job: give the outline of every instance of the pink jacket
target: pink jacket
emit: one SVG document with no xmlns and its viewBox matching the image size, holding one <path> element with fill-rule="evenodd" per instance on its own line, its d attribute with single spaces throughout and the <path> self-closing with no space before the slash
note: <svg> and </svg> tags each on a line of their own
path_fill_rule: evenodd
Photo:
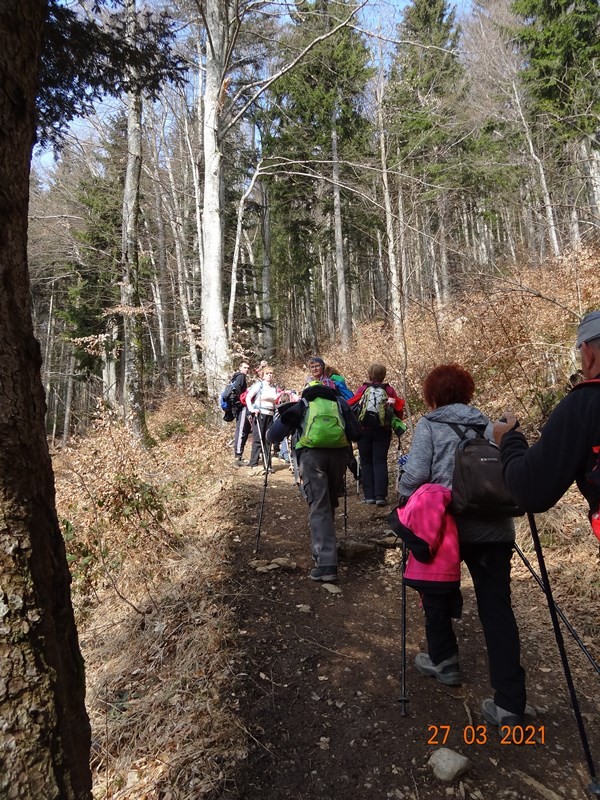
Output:
<svg viewBox="0 0 600 800">
<path fill-rule="evenodd" d="M 425 591 L 433 583 L 440 589 L 460 586 L 460 558 L 458 536 L 455 518 L 446 510 L 451 500 L 451 491 L 442 485 L 429 483 L 424 484 L 411 495 L 404 507 L 398 508 L 392 513 L 390 521 L 394 530 L 406 542 L 409 549 L 417 552 L 418 558 L 411 551 L 407 561 L 404 579 L 406 584 Z M 394 512 L 400 525 L 394 524 Z"/>
</svg>

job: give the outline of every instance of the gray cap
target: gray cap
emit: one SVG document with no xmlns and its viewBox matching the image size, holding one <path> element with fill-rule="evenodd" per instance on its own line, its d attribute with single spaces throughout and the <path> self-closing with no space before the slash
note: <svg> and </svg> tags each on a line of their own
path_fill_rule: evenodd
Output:
<svg viewBox="0 0 600 800">
<path fill-rule="evenodd" d="M 576 345 L 578 349 L 582 344 L 598 338 L 600 338 L 600 311 L 593 311 L 583 317 L 578 327 Z"/>
</svg>

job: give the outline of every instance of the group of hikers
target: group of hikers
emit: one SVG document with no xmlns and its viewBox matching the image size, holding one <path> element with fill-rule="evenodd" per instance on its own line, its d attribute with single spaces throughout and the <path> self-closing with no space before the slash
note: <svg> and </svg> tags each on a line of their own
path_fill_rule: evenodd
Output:
<svg viewBox="0 0 600 800">
<path fill-rule="evenodd" d="M 458 442 L 478 436 L 497 443 L 505 486 L 522 513 L 547 511 L 575 481 L 589 506 L 589 518 L 593 531 L 600 540 L 600 311 L 593 311 L 582 318 L 576 333 L 583 380 L 563 398 L 546 421 L 539 440 L 530 447 L 513 412 L 508 411 L 495 423 L 470 403 L 476 388 L 470 373 L 456 363 L 437 366 L 425 378 L 422 395 L 429 410 L 416 423 L 408 456 L 399 477 L 397 502 L 389 517 L 391 528 L 409 544 L 416 543 L 406 566 L 405 582 L 419 591 L 424 612 L 427 652 L 416 655 L 416 669 L 445 685 L 456 686 L 462 682 L 457 641 L 451 621 L 461 616 L 460 565 L 464 561 L 472 577 L 477 605 L 486 643 L 493 698 L 484 699 L 481 712 L 488 723 L 499 726 L 520 724 L 534 710 L 526 704 L 525 671 L 521 663 L 519 633 L 511 602 L 510 579 L 515 530 L 512 516 L 452 513 L 452 489 Z M 381 364 L 371 364 L 366 382 L 353 394 L 341 376 L 316 356 L 308 361 L 309 378 L 300 394 L 279 391 L 273 382 L 273 369 L 264 363 L 257 381 L 247 389 L 248 362 L 243 362 L 232 380 L 236 385 L 235 463 L 242 463 L 244 445 L 251 431 L 253 436 L 249 465 L 270 469 L 269 446 L 281 447 L 285 441 L 295 462 L 299 483 L 308 503 L 312 558 L 315 563 L 308 576 L 315 581 L 330 582 L 338 580 L 335 510 L 344 490 L 344 473 L 353 461 L 352 442 L 357 442 L 364 503 L 384 506 L 388 500 L 388 452 L 393 435 L 404 432 L 403 414 L 405 402 L 385 380 L 386 368 Z"/>
</svg>

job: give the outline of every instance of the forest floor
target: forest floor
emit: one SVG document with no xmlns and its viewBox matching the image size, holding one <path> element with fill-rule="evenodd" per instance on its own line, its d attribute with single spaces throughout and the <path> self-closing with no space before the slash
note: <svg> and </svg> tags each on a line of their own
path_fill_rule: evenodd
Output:
<svg viewBox="0 0 600 800">
<path fill-rule="evenodd" d="M 402 605 L 400 551 L 383 545 L 352 559 L 340 558 L 338 592 L 307 579 L 311 562 L 306 507 L 285 464 L 277 463 L 267 482 L 259 554 L 253 554 L 265 478 L 251 475 L 247 468 L 238 469 L 228 502 L 237 510 L 231 544 L 228 595 L 240 636 L 232 701 L 249 742 L 248 756 L 226 782 L 225 796 L 253 800 L 379 798 L 430 800 L 453 797 L 483 800 L 585 798 L 590 780 L 544 596 L 517 554 L 513 560 L 513 599 L 522 639 L 522 659 L 527 672 L 528 700 L 538 716 L 510 737 L 486 724 L 480 709 L 483 698 L 491 696 L 484 643 L 468 573 L 463 574 L 464 618 L 456 624 L 464 686 L 447 688 L 415 671 L 414 656 L 424 649 L 423 619 L 416 592 L 407 590 L 406 697 L 405 711 L 401 702 Z M 341 499 L 337 519 L 338 541 L 367 543 L 390 535 L 387 518 L 391 508 L 362 505 L 349 472 L 346 524 Z M 598 675 L 566 632 L 566 645 L 593 754 L 600 752 Z M 471 769 L 449 785 L 437 779 L 427 761 L 442 745 L 469 758 Z M 277 557 L 289 559 L 298 566 L 257 571 L 255 558 L 270 562 Z"/>
</svg>

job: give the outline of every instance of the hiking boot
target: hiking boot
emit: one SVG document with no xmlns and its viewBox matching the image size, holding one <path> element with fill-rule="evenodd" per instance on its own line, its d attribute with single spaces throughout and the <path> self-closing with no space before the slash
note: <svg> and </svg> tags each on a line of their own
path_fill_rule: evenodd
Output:
<svg viewBox="0 0 600 800">
<path fill-rule="evenodd" d="M 441 684 L 452 686 L 458 686 L 462 684 L 462 678 L 459 663 L 458 654 L 455 654 L 436 665 L 432 662 L 428 654 L 424 653 L 419 653 L 415 659 L 415 664 L 417 668 L 422 674 L 436 678 Z"/>
<path fill-rule="evenodd" d="M 385 506 L 387 503 L 386 499 L 382 497 L 378 497 L 377 499 L 376 497 L 375 504 L 378 506 Z"/>
<path fill-rule="evenodd" d="M 315 567 L 310 571 L 309 576 L 310 580 L 325 582 L 335 582 L 338 578 L 336 566 L 325 566 L 323 567 Z"/>
<path fill-rule="evenodd" d="M 485 720 L 492 725 L 499 727 L 505 726 L 512 727 L 523 724 L 525 715 L 530 718 L 535 718 L 536 712 L 532 706 L 526 704 L 524 714 L 520 715 L 499 707 L 492 698 L 486 698 L 482 703 L 481 709 Z"/>
<path fill-rule="evenodd" d="M 367 504 L 371 505 L 376 503 L 375 499 L 373 498 L 366 498 L 361 501 L 365 504 Z"/>
<path fill-rule="evenodd" d="M 234 467 L 239 467 L 248 466 L 249 463 L 247 459 L 243 459 L 242 456 L 236 456 L 233 463 Z"/>
</svg>

